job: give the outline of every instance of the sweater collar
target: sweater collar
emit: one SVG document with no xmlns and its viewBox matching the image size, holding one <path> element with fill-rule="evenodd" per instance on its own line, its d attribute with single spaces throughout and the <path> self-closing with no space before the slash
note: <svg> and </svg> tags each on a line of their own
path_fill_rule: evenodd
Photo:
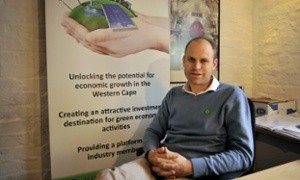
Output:
<svg viewBox="0 0 300 180">
<path fill-rule="evenodd" d="M 187 82 L 182 88 L 183 90 L 188 93 L 194 95 L 198 95 L 203 94 L 210 91 L 216 91 L 220 83 L 219 82 L 215 77 L 216 76 L 212 76 L 212 81 L 209 87 L 205 90 L 198 93 L 194 93 L 189 90 L 189 85 Z"/>
</svg>

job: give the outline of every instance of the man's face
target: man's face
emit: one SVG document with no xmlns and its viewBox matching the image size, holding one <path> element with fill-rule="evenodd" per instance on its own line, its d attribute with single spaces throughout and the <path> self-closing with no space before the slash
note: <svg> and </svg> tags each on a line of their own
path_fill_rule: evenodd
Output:
<svg viewBox="0 0 300 180">
<path fill-rule="evenodd" d="M 183 59 L 184 72 L 189 84 L 192 86 L 207 87 L 210 83 L 211 77 L 217 65 L 217 59 L 214 59 L 214 53 L 212 48 L 209 42 L 203 39 L 199 39 L 190 43 L 190 45 L 188 46 L 184 56 Z"/>
</svg>

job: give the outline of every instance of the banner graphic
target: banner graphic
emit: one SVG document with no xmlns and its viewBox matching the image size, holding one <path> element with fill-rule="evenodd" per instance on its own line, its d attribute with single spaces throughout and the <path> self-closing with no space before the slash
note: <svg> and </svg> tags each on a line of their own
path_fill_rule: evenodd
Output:
<svg viewBox="0 0 300 180">
<path fill-rule="evenodd" d="M 169 88 L 170 78 L 170 61 L 169 52 L 170 34 L 168 12 L 168 1 L 154 0 L 149 1 L 133 0 L 128 1 L 100 0 L 83 1 L 73 0 L 46 0 L 46 7 L 47 73 L 48 79 L 49 115 L 51 165 L 52 179 L 93 179 L 98 171 L 104 168 L 115 166 L 136 158 L 136 149 L 142 146 L 143 133 L 155 115 L 162 100 Z"/>
</svg>

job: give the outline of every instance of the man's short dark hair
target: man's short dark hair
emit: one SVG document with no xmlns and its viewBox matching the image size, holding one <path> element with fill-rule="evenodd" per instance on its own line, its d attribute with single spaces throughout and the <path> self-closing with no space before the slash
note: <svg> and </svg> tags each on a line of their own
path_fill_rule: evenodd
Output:
<svg viewBox="0 0 300 180">
<path fill-rule="evenodd" d="M 184 50 L 185 54 L 188 47 L 191 43 L 191 42 L 202 39 L 205 40 L 209 42 L 213 50 L 214 54 L 214 59 L 217 58 L 217 53 L 218 49 L 217 51 L 217 46 L 212 37 L 208 36 L 200 36 L 196 37 L 192 39 L 187 43 L 185 47 L 185 52 Z"/>
</svg>

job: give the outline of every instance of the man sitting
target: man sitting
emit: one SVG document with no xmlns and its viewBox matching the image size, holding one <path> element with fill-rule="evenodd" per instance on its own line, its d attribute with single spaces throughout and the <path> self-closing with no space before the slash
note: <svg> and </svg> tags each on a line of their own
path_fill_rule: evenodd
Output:
<svg viewBox="0 0 300 180">
<path fill-rule="evenodd" d="M 164 98 L 156 116 L 150 125 L 146 130 L 143 140 L 143 147 L 146 156 L 112 169 L 105 169 L 98 174 L 97 178 L 102 179 L 161 179 L 190 178 L 194 179 L 201 178 L 213 178 L 231 179 L 239 176 L 248 169 L 253 164 L 254 148 L 250 111 L 247 98 L 242 90 L 234 86 L 220 82 L 213 76 L 213 72 L 217 66 L 218 62 L 217 55 L 217 49 L 212 39 L 205 37 L 197 37 L 188 42 L 185 48 L 185 53 L 182 60 L 187 81 L 185 85 L 172 88 Z"/>
</svg>

